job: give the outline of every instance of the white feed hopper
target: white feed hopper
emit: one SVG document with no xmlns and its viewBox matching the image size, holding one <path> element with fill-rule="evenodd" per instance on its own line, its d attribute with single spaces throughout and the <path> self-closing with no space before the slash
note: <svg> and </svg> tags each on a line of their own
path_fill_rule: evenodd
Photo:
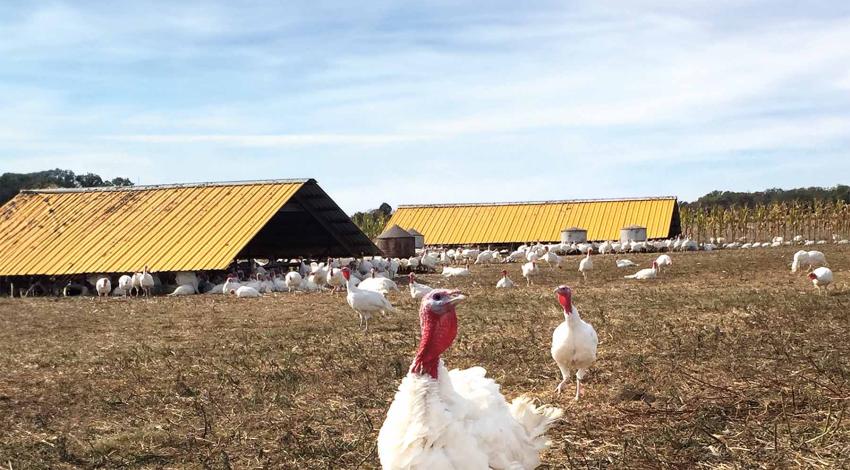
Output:
<svg viewBox="0 0 850 470">
<path fill-rule="evenodd" d="M 637 225 L 632 225 L 624 227 L 620 231 L 620 243 L 631 241 L 642 242 L 647 240 L 647 231 L 646 227 L 641 226 Z"/>
<path fill-rule="evenodd" d="M 578 243 L 583 243 L 587 241 L 587 230 L 579 227 L 570 227 L 562 230 L 561 233 L 561 242 L 565 244 Z"/>
</svg>

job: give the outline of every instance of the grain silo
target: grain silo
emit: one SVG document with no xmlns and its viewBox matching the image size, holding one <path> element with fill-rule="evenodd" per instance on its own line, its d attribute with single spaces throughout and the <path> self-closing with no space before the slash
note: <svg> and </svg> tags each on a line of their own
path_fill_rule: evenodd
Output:
<svg viewBox="0 0 850 470">
<path fill-rule="evenodd" d="M 376 242 L 379 249 L 383 252 L 384 256 L 394 258 L 405 258 L 414 256 L 415 252 L 415 237 L 397 225 L 393 226 L 378 236 Z"/>
<path fill-rule="evenodd" d="M 414 228 L 410 228 L 408 231 L 414 238 L 414 245 L 416 249 L 423 249 L 425 244 L 424 239 L 424 235 L 418 231 Z"/>
<path fill-rule="evenodd" d="M 642 242 L 647 240 L 647 231 L 646 227 L 641 226 L 637 225 L 628 225 L 630 226 L 623 227 L 620 231 L 620 241 L 623 242 L 633 241 L 636 242 Z"/>
<path fill-rule="evenodd" d="M 587 230 L 579 227 L 570 227 L 562 230 L 561 233 L 561 242 L 566 244 L 577 243 L 583 243 L 587 241 Z"/>
</svg>

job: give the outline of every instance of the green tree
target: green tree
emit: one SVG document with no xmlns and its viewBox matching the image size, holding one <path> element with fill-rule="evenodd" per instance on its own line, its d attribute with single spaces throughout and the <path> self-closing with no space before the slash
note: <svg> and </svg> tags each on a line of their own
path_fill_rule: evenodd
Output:
<svg viewBox="0 0 850 470">
<path fill-rule="evenodd" d="M 110 181 L 105 181 L 98 175 L 90 173 L 77 176 L 73 171 L 60 169 L 48 170 L 30 173 L 3 173 L 0 177 L 0 205 L 4 204 L 23 189 L 77 188 L 82 187 L 121 186 L 132 186 L 133 184 L 129 179 L 120 177 L 114 179 Z"/>
</svg>

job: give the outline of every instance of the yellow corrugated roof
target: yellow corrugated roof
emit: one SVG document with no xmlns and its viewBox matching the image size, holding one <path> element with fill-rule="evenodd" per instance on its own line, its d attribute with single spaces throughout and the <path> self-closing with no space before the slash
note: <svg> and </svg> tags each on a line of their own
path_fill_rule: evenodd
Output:
<svg viewBox="0 0 850 470">
<path fill-rule="evenodd" d="M 636 224 L 646 227 L 648 238 L 665 238 L 669 236 L 676 201 L 675 197 L 609 200 L 582 200 L 515 203 L 431 205 L 400 206 L 388 221 L 387 226 L 398 225 L 405 229 L 414 228 L 424 234 L 426 245 L 480 244 L 487 243 L 513 243 L 560 240 L 560 233 L 564 228 L 577 226 L 586 229 L 588 240 L 619 240 L 619 230 L 627 225 Z"/>
<path fill-rule="evenodd" d="M 308 180 L 269 181 L 69 190 L 47 190 L 23 191 L 0 209 L 0 275 L 57 275 L 87 273 L 135 272 L 147 265 L 151 271 L 189 271 L 226 268 L 238 253 L 270 219 Z"/>
</svg>

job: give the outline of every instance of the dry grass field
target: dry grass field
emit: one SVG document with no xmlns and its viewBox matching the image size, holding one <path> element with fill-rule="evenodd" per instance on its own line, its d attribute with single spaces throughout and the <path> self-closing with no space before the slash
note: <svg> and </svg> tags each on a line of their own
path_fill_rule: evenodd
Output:
<svg viewBox="0 0 850 470">
<path fill-rule="evenodd" d="M 590 282 L 580 282 L 577 257 L 567 258 L 564 270 L 545 269 L 536 286 L 499 292 L 493 288 L 501 266 L 474 267 L 471 278 L 447 281 L 436 275 L 420 276 L 419 283 L 463 288 L 471 299 L 459 307 L 460 329 L 457 341 L 444 357 L 449 367 L 484 366 L 509 399 L 524 393 L 565 408 L 565 418 L 551 431 L 552 447 L 544 456 L 544 468 L 657 468 L 850 467 L 850 328 L 850 248 L 823 246 L 837 279 L 833 296 L 817 296 L 808 281 L 787 271 L 794 248 L 673 255 L 673 270 L 654 281 L 625 281 L 612 256 L 599 256 Z M 278 294 L 243 300 L 212 296 L 124 301 L 120 299 L 0 299 L 0 469 L 109 468 L 376 468 L 376 434 L 418 342 L 417 307 L 404 291 L 391 297 L 403 313 L 373 320 L 374 329 L 364 336 L 342 294 Z M 573 383 L 564 396 L 553 394 L 559 375 L 549 353 L 552 331 L 562 319 L 552 289 L 561 282 L 573 286 L 577 307 L 600 334 L 599 360 L 586 379 L 586 393 L 579 403 L 572 402 Z M 517 264 L 508 266 L 514 281 L 522 281 Z M 645 266 L 654 255 L 629 256 Z"/>
</svg>

